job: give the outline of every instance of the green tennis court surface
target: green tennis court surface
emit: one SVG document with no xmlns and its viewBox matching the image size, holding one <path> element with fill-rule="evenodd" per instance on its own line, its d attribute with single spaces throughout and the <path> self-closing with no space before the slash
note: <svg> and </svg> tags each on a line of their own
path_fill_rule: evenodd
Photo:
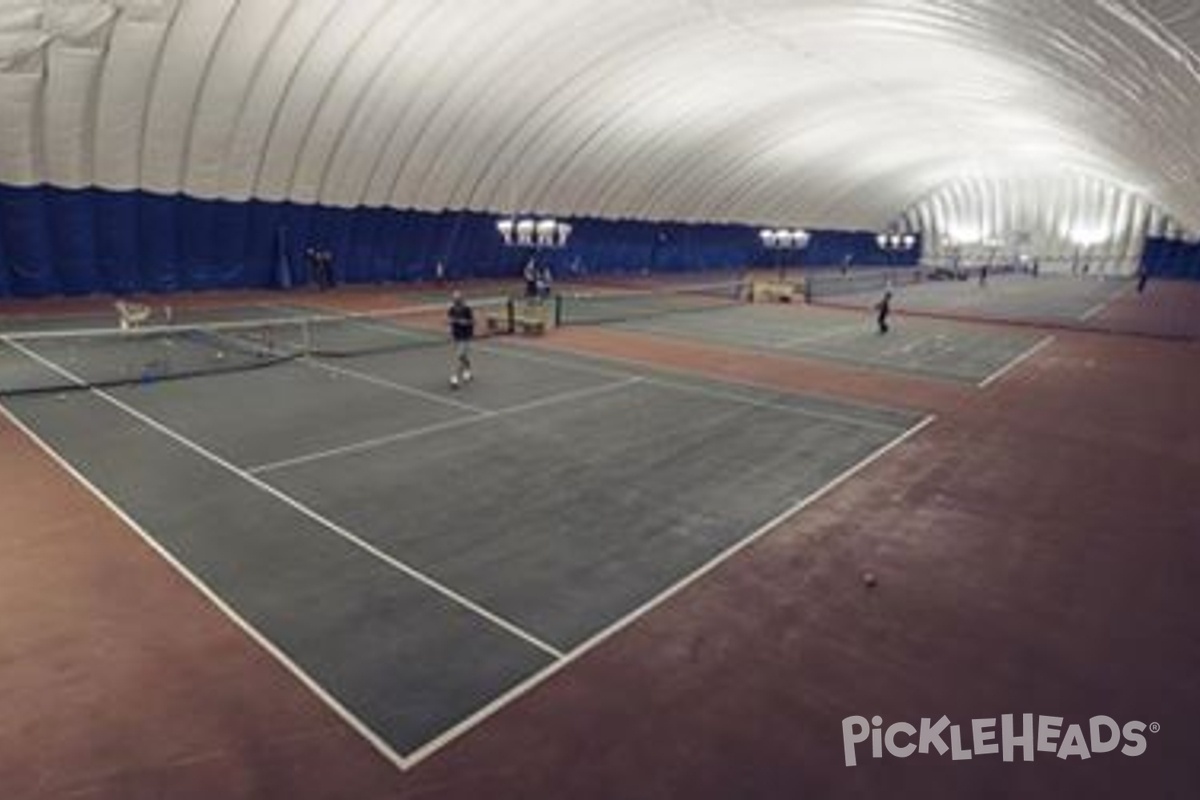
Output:
<svg viewBox="0 0 1200 800">
<path fill-rule="evenodd" d="M 947 314 L 984 320 L 1055 324 L 1082 327 L 1101 314 L 1112 300 L 1133 288 L 1132 281 L 1127 280 L 1051 275 L 1036 277 L 1021 273 L 1011 274 L 992 275 L 983 286 L 976 280 L 923 280 L 917 283 L 900 282 L 893 286 L 895 310 Z M 878 300 L 885 286 L 872 287 L 869 291 L 839 292 L 837 278 L 827 278 L 814 299 L 817 303 L 868 308 Z"/>
<path fill-rule="evenodd" d="M 852 468 L 884 451 L 920 422 L 914 415 L 667 375 L 533 350 L 498 340 L 477 346 L 476 380 L 460 393 L 447 390 L 448 347 L 427 347 L 332 360 L 301 358 L 266 369 L 209 375 L 203 379 L 114 386 L 110 389 L 8 397 L 2 403 L 142 530 L 146 538 L 215 596 L 268 648 L 323 692 L 333 706 L 404 766 L 427 753 L 479 713 L 561 668 L 578 652 L 756 534 Z M 53 345 L 28 343 L 31 369 L 63 369 Z"/>
<path fill-rule="evenodd" d="M 880 335 L 871 311 L 850 311 L 781 305 L 742 305 L 695 312 L 670 313 L 612 323 L 618 329 L 667 336 L 781 355 L 796 355 L 836 361 L 844 364 L 970 383 L 985 381 L 1035 346 L 1043 337 L 1033 331 L 997 329 L 945 321 L 892 317 L 890 334 Z"/>
</svg>

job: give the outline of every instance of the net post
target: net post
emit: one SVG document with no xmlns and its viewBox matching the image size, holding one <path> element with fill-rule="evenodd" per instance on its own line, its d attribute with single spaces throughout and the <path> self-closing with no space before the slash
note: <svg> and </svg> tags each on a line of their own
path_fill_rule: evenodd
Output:
<svg viewBox="0 0 1200 800">
<path fill-rule="evenodd" d="M 507 298 L 505 307 L 506 317 L 506 331 L 510 336 L 516 333 L 516 316 L 515 301 L 511 295 Z"/>
<path fill-rule="evenodd" d="M 563 321 L 563 296 L 560 294 L 556 294 L 554 298 L 554 324 L 556 328 L 562 327 Z"/>
</svg>

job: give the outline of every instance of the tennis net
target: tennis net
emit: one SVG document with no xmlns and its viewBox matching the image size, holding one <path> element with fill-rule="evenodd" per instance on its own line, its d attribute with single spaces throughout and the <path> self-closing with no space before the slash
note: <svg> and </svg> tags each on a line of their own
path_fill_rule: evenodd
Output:
<svg viewBox="0 0 1200 800">
<path fill-rule="evenodd" d="M 812 302 L 825 298 L 865 293 L 920 283 L 924 277 L 922 270 L 918 268 L 891 268 L 880 270 L 851 270 L 844 272 L 812 273 L 806 276 L 804 281 L 805 297 L 807 301 Z"/>
<path fill-rule="evenodd" d="M 430 305 L 385 312 L 296 314 L 242 321 L 179 325 L 149 325 L 128 330 L 101 328 L 73 330 L 18 330 L 0 333 L 0 397 L 61 392 L 74 389 L 106 388 L 259 369 L 304 358 L 347 358 L 444 344 L 448 338 L 446 305 Z M 510 299 L 472 300 L 478 337 L 511 333 L 514 328 L 514 307 Z"/>
<path fill-rule="evenodd" d="M 740 281 L 726 282 L 647 290 L 605 291 L 590 293 L 563 293 L 556 297 L 555 321 L 557 325 L 562 326 L 614 323 L 668 314 L 714 310 L 742 304 L 747 300 L 747 284 Z"/>
</svg>

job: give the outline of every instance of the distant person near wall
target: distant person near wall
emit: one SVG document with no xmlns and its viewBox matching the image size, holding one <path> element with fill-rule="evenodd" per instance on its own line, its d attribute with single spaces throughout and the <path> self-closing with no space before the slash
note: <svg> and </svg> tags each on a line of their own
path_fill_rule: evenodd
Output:
<svg viewBox="0 0 1200 800">
<path fill-rule="evenodd" d="M 327 249 L 317 247 L 306 250 L 306 261 L 308 265 L 311 280 L 316 284 L 319 290 L 324 291 L 334 286 L 333 266 L 333 254 Z"/>
<path fill-rule="evenodd" d="M 527 300 L 533 300 L 537 298 L 538 294 L 538 271 L 534 260 L 530 259 L 525 266 L 523 272 L 523 277 L 525 284 L 525 296 Z"/>
</svg>

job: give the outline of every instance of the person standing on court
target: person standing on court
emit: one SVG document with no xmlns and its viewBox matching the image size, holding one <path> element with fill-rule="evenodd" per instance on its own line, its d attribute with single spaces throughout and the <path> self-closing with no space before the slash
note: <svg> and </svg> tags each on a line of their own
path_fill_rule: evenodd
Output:
<svg viewBox="0 0 1200 800">
<path fill-rule="evenodd" d="M 460 292 L 455 290 L 448 314 L 451 336 L 454 349 L 454 370 L 450 379 L 451 388 L 457 389 L 461 385 L 471 381 L 472 377 L 470 354 L 470 345 L 476 331 L 473 311 Z"/>
<path fill-rule="evenodd" d="M 890 304 L 892 297 L 892 293 L 889 289 L 884 295 L 880 302 L 876 305 L 878 329 L 881 335 L 889 333 L 890 328 L 887 321 L 890 314 Z"/>
</svg>

